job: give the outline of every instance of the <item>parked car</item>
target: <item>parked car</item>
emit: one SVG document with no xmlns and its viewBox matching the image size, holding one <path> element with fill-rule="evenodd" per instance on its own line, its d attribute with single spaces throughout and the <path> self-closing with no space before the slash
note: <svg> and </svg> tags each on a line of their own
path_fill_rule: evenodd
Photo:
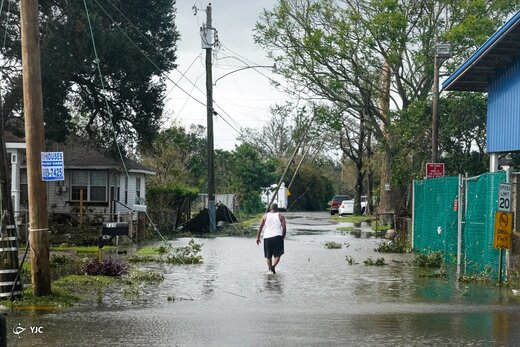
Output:
<svg viewBox="0 0 520 347">
<path fill-rule="evenodd" d="M 338 209 L 338 213 L 341 217 L 341 215 L 352 214 L 354 213 L 354 199 L 350 199 L 352 200 L 348 200 L 342 201 Z M 364 214 L 366 209 L 367 203 L 367 197 L 362 195 L 361 200 L 361 214 Z"/>
<path fill-rule="evenodd" d="M 350 198 L 350 197 L 346 195 L 334 195 L 332 199 L 330 209 L 330 214 L 333 215 L 337 213 L 338 213 L 339 206 L 341 205 L 342 201 L 351 199 Z"/>
</svg>

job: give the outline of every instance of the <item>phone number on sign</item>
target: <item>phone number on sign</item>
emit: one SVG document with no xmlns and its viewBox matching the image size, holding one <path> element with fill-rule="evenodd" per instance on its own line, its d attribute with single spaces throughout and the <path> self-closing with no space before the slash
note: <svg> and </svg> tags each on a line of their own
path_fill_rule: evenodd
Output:
<svg viewBox="0 0 520 347">
<path fill-rule="evenodd" d="M 61 167 L 57 168 L 44 168 L 43 171 L 43 177 L 48 178 L 62 178 L 63 176 L 63 168 Z"/>
</svg>

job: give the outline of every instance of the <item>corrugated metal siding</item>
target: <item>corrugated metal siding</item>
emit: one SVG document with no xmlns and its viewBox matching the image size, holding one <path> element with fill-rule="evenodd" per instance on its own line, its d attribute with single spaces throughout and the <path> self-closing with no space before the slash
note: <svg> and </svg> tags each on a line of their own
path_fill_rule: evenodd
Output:
<svg viewBox="0 0 520 347">
<path fill-rule="evenodd" d="M 488 97 L 487 126 L 487 149 L 488 153 L 506 152 L 520 150 L 520 59 L 517 62 L 502 72 L 490 85 Z"/>
</svg>

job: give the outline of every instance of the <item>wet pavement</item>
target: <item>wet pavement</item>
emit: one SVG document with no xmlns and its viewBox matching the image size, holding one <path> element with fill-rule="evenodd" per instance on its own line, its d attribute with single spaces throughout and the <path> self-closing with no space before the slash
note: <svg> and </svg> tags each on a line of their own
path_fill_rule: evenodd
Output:
<svg viewBox="0 0 520 347">
<path fill-rule="evenodd" d="M 263 256 L 263 248 L 256 245 L 254 238 L 225 237 L 210 239 L 195 239 L 202 244 L 204 263 L 199 265 L 156 265 L 145 268 L 164 273 L 166 279 L 163 283 L 146 287 L 146 293 L 131 299 L 123 297 L 119 289 L 99 293 L 97 300 L 59 312 L 15 312 L 8 315 L 9 346 L 323 346 L 520 346 L 520 297 L 513 296 L 510 289 L 502 289 L 492 285 L 457 284 L 453 276 L 443 279 L 424 277 L 421 270 L 407 264 L 412 255 L 377 253 L 372 250 L 383 240 L 374 238 L 360 238 L 336 232 L 338 225 L 330 222 L 328 213 L 288 214 L 288 233 L 284 255 L 275 275 L 268 273 Z M 385 257 L 386 266 L 364 266 L 363 261 L 368 258 Z M 343 249 L 325 249 L 324 244 L 327 240 L 342 243 Z M 18 325 L 28 329 L 17 337 L 12 331 Z M 359 265 L 349 265 L 345 258 L 348 254 Z M 30 326 L 41 327 L 41 333 L 30 333 Z M 175 244 L 186 244 L 189 239 L 180 239 Z M 168 296 L 174 296 L 176 301 L 168 301 Z"/>
</svg>

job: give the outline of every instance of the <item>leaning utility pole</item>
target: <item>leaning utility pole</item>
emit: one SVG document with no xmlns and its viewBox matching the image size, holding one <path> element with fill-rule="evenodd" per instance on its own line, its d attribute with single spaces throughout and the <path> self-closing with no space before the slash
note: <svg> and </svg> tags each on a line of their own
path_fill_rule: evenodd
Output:
<svg viewBox="0 0 520 347">
<path fill-rule="evenodd" d="M 41 80 L 39 39 L 38 0 L 21 0 L 20 4 L 21 22 L 22 69 L 23 79 L 23 93 L 25 128 L 28 186 L 29 222 L 29 234 L 32 282 L 34 296 L 47 295 L 51 293 L 49 258 L 49 251 L 46 184 L 42 181 L 41 160 L 41 153 L 44 149 L 44 131 Z"/>
<path fill-rule="evenodd" d="M 215 187 L 214 158 L 213 116 L 213 97 L 212 64 L 212 60 L 213 34 L 211 10 L 211 2 L 206 9 L 207 18 L 205 26 L 201 27 L 202 48 L 206 50 L 206 83 L 207 105 L 207 140 L 208 162 L 208 200 L 209 228 L 210 232 L 215 232 L 216 227 Z"/>
</svg>

